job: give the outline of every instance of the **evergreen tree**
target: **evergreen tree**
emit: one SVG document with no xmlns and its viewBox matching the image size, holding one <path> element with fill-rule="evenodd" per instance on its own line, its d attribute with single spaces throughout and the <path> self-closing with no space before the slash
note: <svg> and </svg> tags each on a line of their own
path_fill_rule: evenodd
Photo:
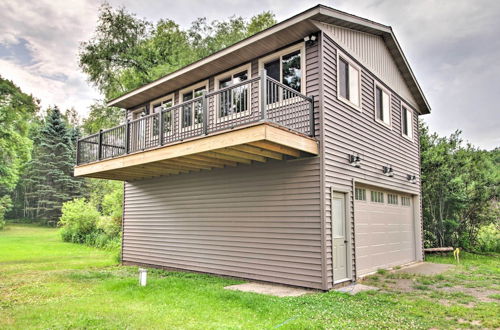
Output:
<svg viewBox="0 0 500 330">
<path fill-rule="evenodd" d="M 32 160 L 29 164 L 22 184 L 24 188 L 26 216 L 34 220 L 49 221 L 57 221 L 61 213 L 62 203 L 81 196 L 83 181 L 73 177 L 73 167 L 75 163 L 75 142 L 79 132 L 72 127 L 68 127 L 58 108 L 55 107 L 49 110 L 44 122 L 35 138 L 35 145 Z"/>
</svg>

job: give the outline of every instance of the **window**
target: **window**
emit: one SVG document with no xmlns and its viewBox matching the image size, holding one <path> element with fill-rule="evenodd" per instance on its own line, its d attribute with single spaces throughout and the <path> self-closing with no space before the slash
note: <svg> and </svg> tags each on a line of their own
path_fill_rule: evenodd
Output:
<svg viewBox="0 0 500 330">
<path fill-rule="evenodd" d="M 174 104 L 174 95 L 173 94 L 154 101 L 150 103 L 151 113 L 158 113 L 173 106 Z M 163 122 L 164 131 L 168 134 L 172 132 L 172 113 L 169 111 L 163 113 Z M 151 132 L 153 138 L 159 134 L 159 118 L 153 118 L 153 126 Z"/>
<path fill-rule="evenodd" d="M 359 188 L 355 188 L 355 200 L 359 200 L 366 201 L 366 190 L 364 189 Z"/>
<path fill-rule="evenodd" d="M 402 133 L 403 135 L 411 140 L 412 138 L 412 131 L 413 127 L 412 112 L 407 106 L 403 105 L 402 106 Z"/>
<path fill-rule="evenodd" d="M 182 129 L 186 129 L 195 126 L 199 126 L 203 121 L 202 100 L 196 100 L 182 107 L 180 124 Z M 180 91 L 181 99 L 183 103 L 197 98 L 203 95 L 207 90 L 207 83 L 206 81 L 190 87 Z"/>
<path fill-rule="evenodd" d="M 375 87 L 375 115 L 377 120 L 383 123 L 388 126 L 392 125 L 391 124 L 390 111 L 390 95 L 388 91 L 377 84 Z"/>
<path fill-rule="evenodd" d="M 138 109 L 132 111 L 132 120 L 138 119 L 144 117 L 146 114 L 145 109 L 146 111 L 145 107 L 142 107 Z"/>
<path fill-rule="evenodd" d="M 242 85 L 242 86 L 231 89 L 218 94 L 217 101 L 218 114 L 219 118 L 227 118 L 235 114 L 243 114 L 249 110 L 249 93 L 250 85 Z M 221 89 L 244 82 L 249 79 L 250 65 L 248 65 L 244 68 L 239 68 L 229 72 L 221 74 L 215 78 L 216 88 Z"/>
<path fill-rule="evenodd" d="M 380 203 L 384 203 L 384 193 L 376 191 L 371 191 L 371 201 L 373 202 Z"/>
<path fill-rule="evenodd" d="M 302 43 L 265 57 L 259 60 L 259 67 L 266 70 L 267 76 L 285 85 L 298 92 L 303 93 L 304 91 L 304 82 L 302 78 L 304 65 L 303 45 Z M 271 104 L 292 96 L 284 91 L 280 94 L 276 85 L 276 88 L 268 89 L 267 96 L 267 104 Z"/>
<path fill-rule="evenodd" d="M 353 63 L 346 58 L 342 56 L 338 56 L 338 98 L 341 100 L 358 109 L 361 109 L 360 82 L 360 69 Z"/>
<path fill-rule="evenodd" d="M 404 206 L 411 206 L 411 201 L 410 197 L 406 196 L 401 196 L 401 204 Z"/>
<path fill-rule="evenodd" d="M 387 194 L 387 196 L 388 204 L 397 205 L 398 205 L 398 195 L 394 194 Z"/>
</svg>

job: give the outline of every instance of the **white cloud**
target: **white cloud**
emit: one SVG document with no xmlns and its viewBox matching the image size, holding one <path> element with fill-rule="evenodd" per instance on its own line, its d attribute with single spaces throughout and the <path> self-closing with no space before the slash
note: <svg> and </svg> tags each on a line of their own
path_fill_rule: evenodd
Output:
<svg viewBox="0 0 500 330">
<path fill-rule="evenodd" d="M 448 134 L 456 129 L 462 129 L 466 139 L 484 148 L 492 148 L 500 144 L 497 129 L 500 125 L 500 115 L 495 103 L 500 84 L 500 40 L 496 34 L 500 31 L 500 2 L 496 0 L 425 0 L 415 1 L 377 0 L 326 0 L 323 4 L 392 26 L 433 109 L 433 114 L 424 118 L 431 128 L 441 134 Z M 58 104 L 62 109 L 74 106 L 81 114 L 85 114 L 88 106 L 100 95 L 86 83 L 85 77 L 78 68 L 77 57 L 79 43 L 89 39 L 95 27 L 100 0 L 34 0 L 18 1 L 0 0 L 0 45 L 15 45 L 25 40 L 33 61 L 27 64 L 10 56 L 0 57 L 0 74 L 12 80 L 22 88 L 43 100 L 43 105 Z M 226 18 L 233 15 L 249 17 L 266 10 L 272 10 L 280 21 L 318 4 L 316 0 L 255 0 L 250 2 L 242 0 L 223 0 L 210 2 L 199 0 L 180 1 L 176 0 L 109 0 L 113 6 L 124 6 L 130 11 L 151 21 L 156 21 L 161 18 L 171 18 L 186 29 L 197 17 L 206 17 L 210 20 Z"/>
</svg>

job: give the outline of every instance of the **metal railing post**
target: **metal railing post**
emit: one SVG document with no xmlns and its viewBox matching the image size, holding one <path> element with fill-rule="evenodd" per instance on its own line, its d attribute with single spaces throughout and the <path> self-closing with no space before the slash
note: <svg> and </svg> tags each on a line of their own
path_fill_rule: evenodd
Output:
<svg viewBox="0 0 500 330">
<path fill-rule="evenodd" d="M 160 109 L 159 115 L 159 145 L 162 146 L 164 142 L 163 141 L 164 130 L 163 113 L 163 109 Z"/>
<path fill-rule="evenodd" d="M 130 121 L 128 118 L 125 125 L 126 130 L 125 135 L 125 153 L 127 154 L 129 153 L 130 135 Z"/>
<path fill-rule="evenodd" d="M 80 163 L 80 146 L 79 148 L 80 143 L 80 139 L 77 139 L 76 144 L 76 162 L 78 166 Z"/>
<path fill-rule="evenodd" d="M 267 102 L 267 72 L 264 68 L 261 72 L 261 99 L 261 118 L 262 120 L 266 120 L 267 114 L 266 110 Z"/>
<path fill-rule="evenodd" d="M 98 145 L 98 160 L 101 160 L 102 158 L 102 129 L 99 130 Z"/>
<path fill-rule="evenodd" d="M 203 131 L 206 136 L 208 133 L 208 105 L 206 93 L 204 90 L 202 97 L 202 102 L 203 120 Z"/>
<path fill-rule="evenodd" d="M 310 107 L 310 136 L 313 137 L 315 136 L 315 125 L 314 108 L 314 96 L 311 96 Z"/>
</svg>

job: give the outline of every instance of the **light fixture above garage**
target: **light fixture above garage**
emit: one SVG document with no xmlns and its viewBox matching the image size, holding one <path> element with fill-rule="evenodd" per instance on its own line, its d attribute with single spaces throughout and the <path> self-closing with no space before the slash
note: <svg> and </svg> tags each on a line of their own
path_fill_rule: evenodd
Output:
<svg viewBox="0 0 500 330">
<path fill-rule="evenodd" d="M 361 159 L 359 155 L 359 154 L 355 155 L 349 155 L 349 161 L 350 165 L 354 167 L 359 168 L 361 167 Z"/>
<path fill-rule="evenodd" d="M 392 177 L 394 176 L 394 172 L 391 165 L 387 165 L 389 166 L 383 166 L 383 171 L 384 175 L 386 175 L 388 177 Z"/>
<path fill-rule="evenodd" d="M 410 183 L 415 184 L 417 183 L 417 179 L 415 175 L 408 174 L 407 177 L 407 179 Z"/>
</svg>

